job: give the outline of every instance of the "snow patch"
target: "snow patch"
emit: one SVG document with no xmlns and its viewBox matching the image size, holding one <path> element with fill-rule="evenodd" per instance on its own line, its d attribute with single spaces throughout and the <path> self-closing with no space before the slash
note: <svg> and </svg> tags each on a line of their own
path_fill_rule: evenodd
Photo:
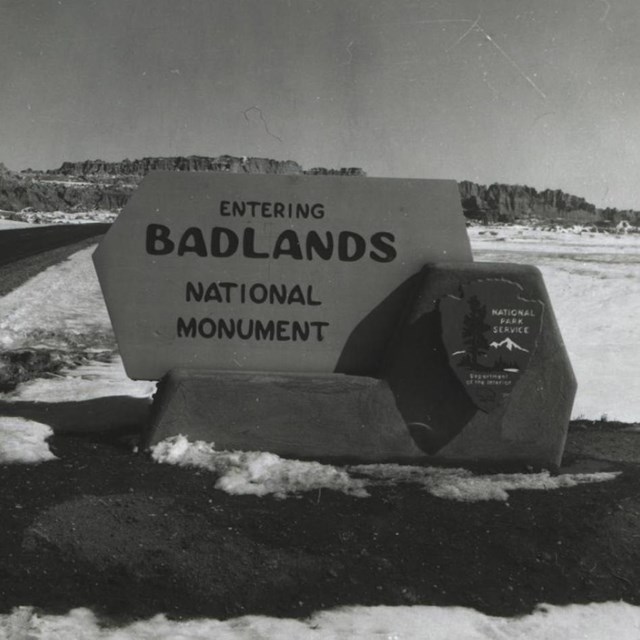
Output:
<svg viewBox="0 0 640 640">
<path fill-rule="evenodd" d="M 35 379 L 19 384 L 14 391 L 4 394 L 0 394 L 1 399 L 8 402 L 23 401 L 46 402 L 59 402 L 78 401 L 113 396 L 128 396 L 138 398 L 148 398 L 155 392 L 156 383 L 152 381 L 138 381 L 129 379 L 126 374 L 120 357 L 116 355 L 111 362 L 104 363 L 96 361 L 70 369 L 63 369 L 58 375 L 46 378 Z"/>
<path fill-rule="evenodd" d="M 438 498 L 467 502 L 494 500 L 507 501 L 511 490 L 550 490 L 615 479 L 620 473 L 565 474 L 553 476 L 549 473 L 477 475 L 466 469 L 429 467 L 389 464 L 358 465 L 341 468 L 318 463 L 284 459 L 272 453 L 260 452 L 216 451 L 213 444 L 200 441 L 191 444 L 185 436 L 179 435 L 164 440 L 152 448 L 151 455 L 155 462 L 203 468 L 213 472 L 219 476 L 214 487 L 230 494 L 273 495 L 281 499 L 296 493 L 325 489 L 337 491 L 357 497 L 369 496 L 366 486 L 392 486 L 400 484 L 416 484 Z"/>
<path fill-rule="evenodd" d="M 262 452 L 216 451 L 214 445 L 200 441 L 191 444 L 186 437 L 179 435 L 160 442 L 152 448 L 152 457 L 156 462 L 208 469 L 219 476 L 214 487 L 233 495 L 273 495 L 279 498 L 284 498 L 291 494 L 322 489 L 328 489 L 359 497 L 367 496 L 363 481 L 351 478 L 345 470 L 315 462 L 306 462 L 295 460 L 286 460 L 272 453 Z"/>
<path fill-rule="evenodd" d="M 387 464 L 363 465 L 350 467 L 350 472 L 366 475 L 370 484 L 385 486 L 410 483 L 417 484 L 436 497 L 463 502 L 472 502 L 493 500 L 508 501 L 510 491 L 519 490 L 549 490 L 573 487 L 582 484 L 611 480 L 618 476 L 619 472 L 605 472 L 586 474 L 562 474 L 553 476 L 547 471 L 529 474 L 505 474 L 477 475 L 468 470 L 456 468 L 425 467 Z"/>
<path fill-rule="evenodd" d="M 33 211 L 28 208 L 18 212 L 12 212 L 3 214 L 11 221 L 16 221 L 24 224 L 27 226 L 38 226 L 68 224 L 105 223 L 111 223 L 116 219 L 118 214 L 115 212 L 103 210 L 96 210 L 84 212 L 72 212 L 54 211 L 50 212 L 40 211 Z"/>
<path fill-rule="evenodd" d="M 578 638 L 582 640 L 601 640 L 606 637 L 621 640 L 636 640 L 640 635 L 640 607 L 621 602 L 608 602 L 583 605 L 557 606 L 542 604 L 531 614 L 515 618 L 506 618 L 491 616 L 464 607 L 406 606 L 355 606 L 319 612 L 304 620 L 258 616 L 245 616 L 228 620 L 200 619 L 181 621 L 170 620 L 162 615 L 116 628 L 102 626 L 96 616 L 86 608 L 73 609 L 66 615 L 38 614 L 33 607 L 17 607 L 9 614 L 0 614 L 0 640 L 27 638 L 31 640 L 66 640 L 73 638 L 80 640 L 207 640 L 237 640 L 294 638 L 298 640 L 326 640 L 344 638 L 359 640 L 456 640 L 463 638 L 467 640 L 515 640 L 525 638 L 529 640 L 560 640 Z"/>
<path fill-rule="evenodd" d="M 21 463 L 32 464 L 57 459 L 45 442 L 53 433 L 52 429 L 48 425 L 16 417 L 0 417 L 0 464 L 15 463 Z"/>
<path fill-rule="evenodd" d="M 23 228 L 29 228 L 33 226 L 31 223 L 14 220 L 8 219 L 3 218 L 1 213 L 0 216 L 0 231 L 3 230 Z"/>
</svg>

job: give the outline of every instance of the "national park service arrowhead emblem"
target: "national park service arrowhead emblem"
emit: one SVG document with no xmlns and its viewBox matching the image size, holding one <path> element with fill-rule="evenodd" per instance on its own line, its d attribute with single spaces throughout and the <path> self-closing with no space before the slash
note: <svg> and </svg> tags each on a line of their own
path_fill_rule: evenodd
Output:
<svg viewBox="0 0 640 640">
<path fill-rule="evenodd" d="M 508 396 L 527 367 L 536 347 L 543 320 L 544 302 L 523 298 L 523 288 L 516 283 L 505 280 L 478 280 L 460 286 L 459 295 L 450 295 L 440 299 L 443 342 L 448 355 L 450 365 L 471 399 L 480 410 L 488 413 L 500 405 Z"/>
</svg>

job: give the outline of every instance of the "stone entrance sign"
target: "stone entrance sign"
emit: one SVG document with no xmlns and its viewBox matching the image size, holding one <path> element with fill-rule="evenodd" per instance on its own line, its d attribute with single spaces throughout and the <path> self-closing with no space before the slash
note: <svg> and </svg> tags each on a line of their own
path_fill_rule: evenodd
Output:
<svg viewBox="0 0 640 640">
<path fill-rule="evenodd" d="M 159 379 L 174 368 L 240 371 L 268 371 L 375 375 L 388 340 L 407 301 L 412 278 L 426 262 L 472 260 L 455 181 L 382 179 L 351 177 L 236 175 L 209 173 L 156 172 L 146 177 L 95 252 L 94 260 L 127 374 L 134 379 Z"/>
</svg>

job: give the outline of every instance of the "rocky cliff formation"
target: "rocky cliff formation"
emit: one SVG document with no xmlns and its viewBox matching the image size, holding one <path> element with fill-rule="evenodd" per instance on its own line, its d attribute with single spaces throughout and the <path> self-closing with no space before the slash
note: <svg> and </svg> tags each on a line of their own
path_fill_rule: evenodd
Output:
<svg viewBox="0 0 640 640">
<path fill-rule="evenodd" d="M 87 178 L 98 177 L 120 177 L 129 176 L 142 177 L 150 171 L 159 170 L 182 171 L 212 171 L 234 173 L 297 175 L 305 174 L 316 175 L 365 176 L 365 172 L 359 168 L 349 168 L 329 169 L 320 167 L 304 170 L 295 160 L 280 161 L 264 158 L 224 156 L 217 157 L 195 156 L 182 157 L 151 157 L 134 160 L 127 159 L 120 162 L 107 162 L 100 160 L 95 160 L 80 162 L 65 162 L 57 169 L 47 171 L 47 175 L 68 176 Z"/>
<path fill-rule="evenodd" d="M 217 157 L 196 156 L 160 157 L 150 157 L 134 160 L 125 159 L 119 162 L 107 162 L 100 160 L 93 160 L 81 162 L 65 162 L 57 169 L 46 171 L 50 175 L 55 175 L 81 177 L 102 177 L 131 176 L 142 177 L 150 171 L 157 170 L 182 171 L 210 171 L 236 173 L 280 174 L 295 175 L 303 174 L 303 168 L 295 161 L 280 161 L 263 158 L 243 157 L 236 157 L 224 155 Z"/>
<path fill-rule="evenodd" d="M 26 176 L 8 172 L 0 175 L 0 210 L 16 212 L 25 209 L 32 209 L 36 211 L 58 211 L 73 212 L 97 210 L 117 211 L 122 208 L 132 193 L 134 185 L 62 182 L 39 179 L 35 176 Z"/>
<path fill-rule="evenodd" d="M 582 198 L 565 193 L 559 190 L 546 190 L 539 192 L 532 187 L 516 185 L 493 184 L 489 186 L 480 185 L 467 181 L 459 182 L 462 207 L 467 217 L 488 222 L 513 222 L 517 220 L 544 219 L 555 219 L 574 222 L 591 223 L 598 221 L 598 212 L 593 204 L 588 203 Z"/>
<path fill-rule="evenodd" d="M 613 226 L 623 221 L 629 222 L 634 226 L 640 226 L 640 211 L 628 210 L 620 210 L 613 208 L 599 209 L 584 199 L 558 190 L 548 190 L 538 191 L 532 187 L 517 185 L 494 184 L 486 186 L 467 181 L 459 182 L 459 190 L 464 213 L 467 218 L 480 221 L 485 223 L 527 221 L 537 220 L 563 224 L 573 223 L 584 224 L 594 224 L 600 226 Z"/>
<path fill-rule="evenodd" d="M 215 157 L 195 156 L 181 157 L 153 157 L 115 162 L 92 160 L 80 162 L 65 162 L 59 168 L 42 172 L 28 170 L 19 174 L 9 171 L 4 166 L 0 167 L 0 210 L 15 212 L 28 208 L 40 211 L 53 211 L 74 212 L 96 210 L 118 211 L 122 208 L 139 182 L 148 172 L 156 170 L 183 171 L 211 171 L 233 173 L 299 175 L 307 173 L 313 175 L 365 175 L 361 169 L 353 168 L 328 169 L 316 167 L 306 172 L 296 161 L 280 161 L 264 158 L 224 156 Z"/>
<path fill-rule="evenodd" d="M 328 169 L 320 167 L 316 167 L 303 172 L 308 175 L 326 175 L 347 176 L 351 177 L 358 176 L 367 176 L 363 169 L 353 167 L 336 169 Z"/>
<path fill-rule="evenodd" d="M 256 173 L 260 174 L 366 176 L 365 172 L 358 168 L 329 169 L 318 167 L 306 170 L 293 160 L 281 161 L 263 158 L 224 156 L 214 157 L 199 156 L 153 157 L 115 162 L 96 160 L 80 162 L 65 162 L 59 168 L 42 172 L 28 170 L 19 174 L 9 170 L 0 163 L 0 210 L 16 212 L 26 208 L 42 211 L 78 212 L 96 210 L 117 211 L 122 208 L 144 175 L 153 170 L 190 171 L 213 171 L 233 173 Z M 463 211 L 468 218 L 488 223 L 539 220 L 560 223 L 617 224 L 624 219 L 640 227 L 640 211 L 601 210 L 581 198 L 556 190 L 538 191 L 531 187 L 516 185 L 494 184 L 486 186 L 467 181 L 458 183 Z"/>
</svg>

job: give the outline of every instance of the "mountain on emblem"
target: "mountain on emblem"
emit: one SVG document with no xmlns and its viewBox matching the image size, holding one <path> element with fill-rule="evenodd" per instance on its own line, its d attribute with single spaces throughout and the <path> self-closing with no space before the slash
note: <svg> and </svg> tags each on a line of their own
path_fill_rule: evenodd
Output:
<svg viewBox="0 0 640 640">
<path fill-rule="evenodd" d="M 510 353 L 513 349 L 525 352 L 529 352 L 529 350 L 522 347 L 508 337 L 500 342 L 495 341 L 490 343 L 490 347 L 495 349 L 506 348 Z"/>
<path fill-rule="evenodd" d="M 544 306 L 541 301 L 525 299 L 521 285 L 504 280 L 481 280 L 462 285 L 459 296 L 450 295 L 440 300 L 443 342 L 449 355 L 449 364 L 475 405 L 483 411 L 490 412 L 504 401 L 526 369 L 533 354 L 542 325 Z"/>
</svg>

